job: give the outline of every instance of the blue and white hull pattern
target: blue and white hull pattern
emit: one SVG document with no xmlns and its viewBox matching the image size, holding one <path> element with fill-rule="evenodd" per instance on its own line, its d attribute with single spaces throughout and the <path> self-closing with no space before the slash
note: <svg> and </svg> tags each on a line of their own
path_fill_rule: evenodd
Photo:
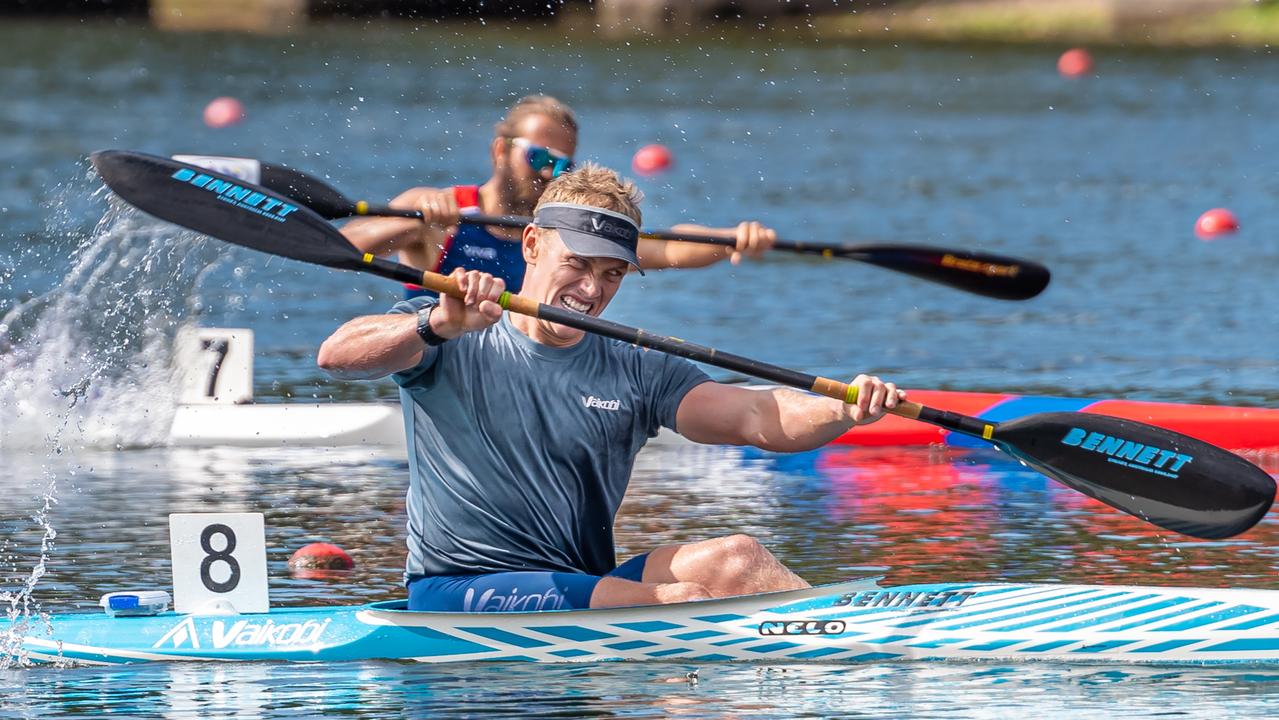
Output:
<svg viewBox="0 0 1279 720">
<path fill-rule="evenodd" d="M 498 661 L 585 662 L 612 660 L 693 662 L 747 661 L 851 663 L 908 660 L 1036 660 L 1176 664 L 1279 663 L 1279 591 L 1035 584 L 950 583 L 881 588 L 869 579 L 797 591 L 674 605 L 579 611 L 488 613 L 411 613 L 395 602 L 346 607 L 277 609 L 265 614 L 108 617 L 98 614 L 62 615 L 24 627 L 2 622 L 0 633 L 26 634 L 19 643 L 26 661 L 78 664 L 109 664 L 154 661 L 332 661 L 388 659 L 440 662 Z"/>
</svg>

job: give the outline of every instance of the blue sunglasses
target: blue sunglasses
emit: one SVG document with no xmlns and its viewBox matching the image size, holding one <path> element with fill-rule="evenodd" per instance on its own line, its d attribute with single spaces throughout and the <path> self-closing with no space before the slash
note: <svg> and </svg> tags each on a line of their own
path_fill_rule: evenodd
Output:
<svg viewBox="0 0 1279 720">
<path fill-rule="evenodd" d="M 554 178 L 574 169 L 575 164 L 571 157 L 550 148 L 535 144 L 522 137 L 510 138 L 510 143 L 525 150 L 525 157 L 531 168 L 536 172 L 540 172 L 547 168 L 552 168 Z"/>
</svg>

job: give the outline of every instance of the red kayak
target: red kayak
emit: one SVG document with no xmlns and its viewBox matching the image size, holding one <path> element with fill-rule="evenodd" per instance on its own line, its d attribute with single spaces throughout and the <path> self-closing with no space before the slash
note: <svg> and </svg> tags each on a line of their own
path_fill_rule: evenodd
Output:
<svg viewBox="0 0 1279 720">
<path fill-rule="evenodd" d="M 1072 411 L 1096 413 L 1144 422 L 1185 434 L 1230 450 L 1279 450 L 1279 409 L 1200 405 L 1124 400 L 1106 400 L 949 391 L 909 390 L 910 400 L 938 409 L 953 411 L 995 421 L 1004 421 L 1034 413 Z M 940 444 L 964 447 L 983 446 L 981 442 L 931 425 L 894 416 L 888 416 L 873 424 L 852 430 L 833 442 L 837 444 L 876 446 L 902 446 Z"/>
</svg>

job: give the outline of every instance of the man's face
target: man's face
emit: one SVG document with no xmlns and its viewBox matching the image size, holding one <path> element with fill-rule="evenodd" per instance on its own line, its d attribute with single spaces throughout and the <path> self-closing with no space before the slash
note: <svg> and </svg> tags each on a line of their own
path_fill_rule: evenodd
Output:
<svg viewBox="0 0 1279 720">
<path fill-rule="evenodd" d="M 527 267 L 521 294 L 544 304 L 597 316 L 605 309 L 618 290 L 629 269 L 628 263 L 620 259 L 577 256 L 564 245 L 556 229 L 532 229 L 525 232 L 523 246 Z M 556 339 L 568 344 L 575 342 L 583 335 L 582 331 L 548 323 L 546 329 Z"/>
<path fill-rule="evenodd" d="M 511 213 L 529 215 L 553 177 L 553 169 L 549 167 L 536 171 L 529 165 L 527 149 L 502 138 L 494 140 L 494 173 L 508 209 Z M 576 134 L 544 115 L 527 116 L 517 127 L 516 136 L 534 145 L 551 149 L 558 153 L 572 157 L 576 151 Z"/>
</svg>

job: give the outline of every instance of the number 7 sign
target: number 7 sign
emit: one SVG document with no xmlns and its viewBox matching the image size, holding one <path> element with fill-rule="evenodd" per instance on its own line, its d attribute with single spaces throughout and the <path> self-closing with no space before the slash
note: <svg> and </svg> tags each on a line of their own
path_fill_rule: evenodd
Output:
<svg viewBox="0 0 1279 720">
<path fill-rule="evenodd" d="M 179 613 L 205 613 L 216 612 L 263 613 L 270 609 L 266 563 L 264 522 L 262 513 L 188 513 L 169 515 L 174 591 L 174 610 Z"/>
</svg>

